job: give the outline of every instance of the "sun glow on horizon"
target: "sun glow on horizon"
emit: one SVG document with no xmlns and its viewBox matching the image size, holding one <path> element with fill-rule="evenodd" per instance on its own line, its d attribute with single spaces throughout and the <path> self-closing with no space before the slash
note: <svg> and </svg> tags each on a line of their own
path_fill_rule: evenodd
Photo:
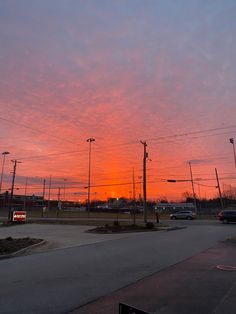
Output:
<svg viewBox="0 0 236 314">
<path fill-rule="evenodd" d="M 0 3 L 1 20 L 0 35 L 1 44 L 0 63 L 0 103 L 1 151 L 10 151 L 6 159 L 3 180 L 3 191 L 10 190 L 13 170 L 11 159 L 23 162 L 17 166 L 16 183 L 17 192 L 24 194 L 26 176 L 29 178 L 27 194 L 43 194 L 43 180 L 46 179 L 46 198 L 48 194 L 49 176 L 53 177 L 51 197 L 57 200 L 59 188 L 63 191 L 66 178 L 66 199 L 85 201 L 87 197 L 88 175 L 88 144 L 85 140 L 91 137 L 96 139 L 91 148 L 91 199 L 106 199 L 110 197 L 133 197 L 133 168 L 135 173 L 136 197 L 142 196 L 143 148 L 139 141 L 147 140 L 147 150 L 151 161 L 147 161 L 147 197 L 154 200 L 158 199 L 181 200 L 185 192 L 193 193 L 191 184 L 190 179 L 188 162 L 191 161 L 196 191 L 202 198 L 217 196 L 215 169 L 217 167 L 222 187 L 236 186 L 233 152 L 228 138 L 236 138 L 235 78 L 236 74 L 234 51 L 236 47 L 234 30 L 235 22 L 231 13 L 235 6 L 234 1 L 207 3 L 203 0 L 195 1 L 160 1 L 150 0 L 148 5 L 145 1 L 77 1 L 68 3 L 62 0 L 37 2 L 27 0 L 10 2 L 4 1 Z M 176 183 L 165 182 L 169 179 L 177 179 Z"/>
</svg>

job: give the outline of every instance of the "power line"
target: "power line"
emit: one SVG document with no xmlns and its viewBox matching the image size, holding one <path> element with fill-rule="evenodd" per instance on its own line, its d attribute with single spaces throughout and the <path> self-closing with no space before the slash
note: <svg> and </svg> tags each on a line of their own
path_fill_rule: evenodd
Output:
<svg viewBox="0 0 236 314">
<path fill-rule="evenodd" d="M 220 130 L 236 128 L 236 125 L 232 125 L 230 126 L 214 128 L 183 133 L 164 136 L 153 138 L 147 139 L 150 141 L 161 141 L 170 138 L 175 138 L 174 140 L 170 141 L 165 141 L 165 143 L 169 143 L 176 142 L 176 138 L 181 137 L 197 134 L 210 132 Z M 21 160 L 26 159 L 28 160 L 33 159 L 35 159 L 50 158 L 61 155 L 68 155 L 80 152 L 84 152 L 87 150 L 75 150 L 77 151 L 73 151 L 67 152 L 69 151 L 50 154 L 32 156 L 17 158 Z M 20 126 L 31 130 L 34 131 L 45 134 L 52 137 L 75 144 L 73 141 L 55 136 L 44 131 L 33 128 L 20 123 L 17 123 L 8 119 L 1 117 L 0 118 L 1 120 L 6 121 L 10 123 L 15 124 Z M 109 146 L 109 148 L 113 148 L 133 144 L 138 144 L 138 140 L 134 140 L 136 141 L 131 141 L 127 142 L 114 144 Z M 205 136 L 203 137 L 210 136 L 215 136 L 225 134 L 229 134 L 228 132 L 226 133 L 222 133 L 203 135 Z M 99 151 L 103 151 L 105 147 L 101 146 L 103 147 L 96 148 L 93 150 Z M 202 137 L 204 136 L 200 136 L 201 137 L 195 137 L 191 139 L 196 139 Z M 179 139 L 177 140 L 181 141 L 184 139 Z M 106 146 L 106 148 L 106 153 L 108 150 Z"/>
<path fill-rule="evenodd" d="M 30 130 L 36 132 L 44 134 L 57 139 L 63 141 L 69 142 L 70 143 L 75 144 L 75 142 L 73 141 L 67 140 L 69 139 L 62 138 L 46 132 L 45 131 L 34 128 L 21 123 L 19 123 L 15 121 L 10 120 L 2 117 L 0 117 L 0 120 L 2 120 L 12 124 L 17 125 Z"/>
<path fill-rule="evenodd" d="M 61 155 L 68 155 L 77 153 L 81 152 L 85 152 L 87 150 L 83 149 L 85 150 L 77 150 L 66 152 L 54 153 L 42 155 L 31 156 L 18 158 L 20 160 L 31 160 L 29 159 L 33 160 L 40 159 L 49 158 Z"/>
<path fill-rule="evenodd" d="M 153 141 L 160 140 L 168 138 L 178 137 L 182 137 L 196 134 L 205 133 L 214 131 L 223 130 L 229 129 L 236 128 L 236 125 L 230 125 L 232 126 L 221 127 L 208 129 L 196 131 L 183 133 L 170 135 L 168 136 L 164 136 L 153 138 L 146 139 L 149 141 Z"/>
<path fill-rule="evenodd" d="M 199 186 L 209 187 L 216 188 L 216 185 L 213 186 L 211 185 L 202 184 L 194 182 L 195 185 L 201 185 Z"/>
</svg>

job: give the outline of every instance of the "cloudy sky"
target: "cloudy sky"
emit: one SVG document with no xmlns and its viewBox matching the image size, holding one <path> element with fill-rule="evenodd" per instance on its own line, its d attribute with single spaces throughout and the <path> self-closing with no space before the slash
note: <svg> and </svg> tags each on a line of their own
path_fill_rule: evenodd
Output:
<svg viewBox="0 0 236 314">
<path fill-rule="evenodd" d="M 29 177 L 29 193 L 40 193 L 43 179 L 52 178 L 55 196 L 58 188 L 66 182 L 68 198 L 79 197 L 83 200 L 88 178 L 88 138 L 92 137 L 96 139 L 92 146 L 91 171 L 92 198 L 131 196 L 132 187 L 132 172 L 134 167 L 137 194 L 140 193 L 142 170 L 143 147 L 139 140 L 147 141 L 149 157 L 147 164 L 148 185 L 147 196 L 151 199 L 162 198 L 181 199 L 183 193 L 191 190 L 190 182 L 170 184 L 165 179 L 189 179 L 189 161 L 191 161 L 194 178 L 203 185 L 195 187 L 202 197 L 216 196 L 215 167 L 218 171 L 222 186 L 236 186 L 233 147 L 228 138 L 236 137 L 236 69 L 235 61 L 236 49 L 235 31 L 236 27 L 236 5 L 234 0 L 34 0 L 0 0 L 0 150 L 10 152 L 5 164 L 3 190 L 8 189 L 12 170 L 11 158 L 23 162 L 17 165 L 16 186 L 23 190 L 25 177 Z"/>
</svg>

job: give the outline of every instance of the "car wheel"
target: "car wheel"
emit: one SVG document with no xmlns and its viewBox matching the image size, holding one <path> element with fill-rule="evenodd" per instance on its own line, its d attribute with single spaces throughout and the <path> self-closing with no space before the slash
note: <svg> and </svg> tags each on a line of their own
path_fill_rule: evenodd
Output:
<svg viewBox="0 0 236 314">
<path fill-rule="evenodd" d="M 192 219 L 189 215 L 187 218 L 187 220 L 191 220 Z"/>
<path fill-rule="evenodd" d="M 228 223 L 228 220 L 227 219 L 223 219 L 223 223 Z"/>
<path fill-rule="evenodd" d="M 172 216 L 172 219 L 176 219 L 176 217 L 174 216 Z"/>
</svg>

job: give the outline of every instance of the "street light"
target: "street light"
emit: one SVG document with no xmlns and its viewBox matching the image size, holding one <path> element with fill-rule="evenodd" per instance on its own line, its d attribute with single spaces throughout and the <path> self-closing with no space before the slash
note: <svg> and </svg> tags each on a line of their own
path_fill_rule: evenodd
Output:
<svg viewBox="0 0 236 314">
<path fill-rule="evenodd" d="M 88 217 L 90 213 L 90 185 L 91 169 L 91 143 L 96 141 L 95 140 L 94 138 L 90 138 L 86 140 L 89 144 L 89 163 L 88 178 L 88 200 L 87 205 Z"/>
<path fill-rule="evenodd" d="M 1 174 L 0 189 L 0 193 L 1 195 L 2 185 L 3 176 L 5 161 L 6 155 L 11 154 L 7 151 L 6 151 L 2 153 L 3 157 L 2 169 Z"/>
<path fill-rule="evenodd" d="M 146 163 L 148 156 L 148 154 L 146 150 L 147 145 L 146 141 L 140 141 L 140 142 L 143 146 L 144 149 L 143 154 L 143 209 L 144 219 L 144 223 L 147 223 L 147 213 L 146 194 Z"/>
<path fill-rule="evenodd" d="M 233 146 L 233 150 L 234 156 L 235 168 L 236 166 L 236 156 L 234 142 L 234 138 L 230 138 L 229 141 Z"/>
</svg>

